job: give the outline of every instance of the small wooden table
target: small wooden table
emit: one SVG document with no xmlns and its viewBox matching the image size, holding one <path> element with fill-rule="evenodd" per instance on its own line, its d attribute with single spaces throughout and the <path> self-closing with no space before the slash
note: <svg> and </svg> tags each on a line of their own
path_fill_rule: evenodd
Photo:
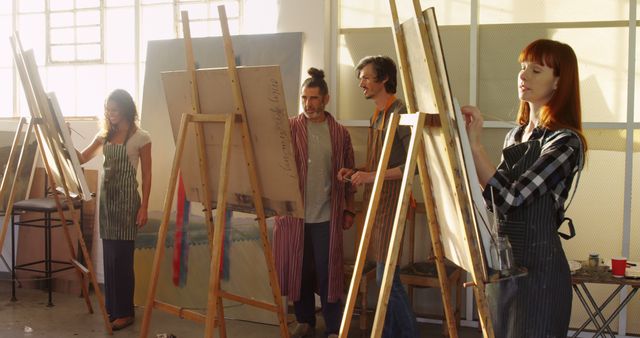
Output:
<svg viewBox="0 0 640 338">
<path fill-rule="evenodd" d="M 604 336 L 606 332 L 610 337 L 615 337 L 609 325 L 632 299 L 640 287 L 640 279 L 624 278 L 617 278 L 613 277 L 606 267 L 600 267 L 595 269 L 583 268 L 577 271 L 572 276 L 572 287 L 590 318 L 581 325 L 576 331 L 572 337 L 577 337 L 586 327 L 589 323 L 593 323 L 597 330 L 592 337 Z M 605 284 L 618 285 L 615 289 L 601 305 L 598 305 L 588 289 L 586 283 Z M 614 310 L 608 318 L 605 318 L 603 311 L 607 306 L 622 290 L 626 286 L 630 286 L 632 289 L 622 301 Z"/>
</svg>

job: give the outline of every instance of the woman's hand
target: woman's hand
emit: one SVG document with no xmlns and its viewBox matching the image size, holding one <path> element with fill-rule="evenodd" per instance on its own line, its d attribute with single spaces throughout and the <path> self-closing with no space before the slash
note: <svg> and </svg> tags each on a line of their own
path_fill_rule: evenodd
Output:
<svg viewBox="0 0 640 338">
<path fill-rule="evenodd" d="M 136 220 L 136 225 L 140 228 L 144 226 L 147 223 L 148 219 L 148 215 L 147 208 L 145 207 L 140 207 L 137 213 Z"/>
<path fill-rule="evenodd" d="M 464 116 L 465 120 L 465 124 L 469 139 L 470 144 L 473 148 L 475 146 L 480 145 L 482 131 L 483 125 L 483 120 L 482 115 L 480 111 L 477 107 L 468 105 L 461 107 L 461 111 Z"/>
</svg>

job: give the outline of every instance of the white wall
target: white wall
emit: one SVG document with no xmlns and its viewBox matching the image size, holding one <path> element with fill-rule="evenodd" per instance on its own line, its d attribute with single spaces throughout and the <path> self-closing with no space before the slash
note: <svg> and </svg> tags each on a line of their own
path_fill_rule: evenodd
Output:
<svg viewBox="0 0 640 338">
<path fill-rule="evenodd" d="M 337 88 L 333 88 L 335 83 L 335 72 L 332 71 L 332 59 L 334 54 L 332 50 L 332 37 L 337 36 L 331 32 L 337 32 L 337 24 L 333 23 L 331 12 L 331 0 L 279 0 L 279 16 L 277 26 L 277 32 L 303 32 L 303 51 L 301 75 L 301 81 L 309 76 L 305 73 L 309 67 L 314 67 L 325 71 L 325 77 L 329 85 L 330 95 L 337 93 Z M 336 99 L 330 101 L 328 110 L 332 112 L 334 111 Z"/>
</svg>

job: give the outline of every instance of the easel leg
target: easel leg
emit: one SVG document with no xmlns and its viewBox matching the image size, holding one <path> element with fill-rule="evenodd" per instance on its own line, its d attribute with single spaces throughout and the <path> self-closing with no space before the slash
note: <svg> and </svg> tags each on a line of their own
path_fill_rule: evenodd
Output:
<svg viewBox="0 0 640 338">
<path fill-rule="evenodd" d="M 226 327 L 225 320 L 221 320 L 217 321 L 219 332 L 219 337 L 222 338 L 226 338 Z M 224 311 L 223 300 L 220 296 L 218 299 L 217 305 L 218 309 L 218 315 L 220 318 L 224 318 Z"/>
<path fill-rule="evenodd" d="M 158 233 L 155 253 L 150 278 L 150 282 L 147 294 L 147 300 L 144 312 L 143 319 L 140 331 L 140 338 L 147 337 L 148 332 L 151 319 L 151 314 L 155 304 L 155 295 L 157 287 L 160 270 L 161 261 L 164 254 L 164 249 L 175 189 L 177 185 L 178 173 L 186 136 L 186 131 L 190 121 L 190 115 L 183 114 L 178 135 L 176 147 L 169 184 L 165 195 L 165 199 L 163 209 L 163 218 Z"/>
<path fill-rule="evenodd" d="M 218 307 L 217 303 L 221 302 L 220 297 L 220 270 L 226 218 L 226 195 L 228 184 L 231 144 L 234 122 L 234 114 L 229 114 L 225 123 L 225 130 L 223 139 L 219 180 L 215 225 L 211 255 L 209 285 L 208 291 L 207 314 L 205 324 L 205 337 L 209 338 L 213 337 L 213 330 L 215 326 L 215 320 L 218 318 L 221 324 L 225 317 L 216 317 Z M 209 180 L 208 175 L 202 179 Z M 223 327 L 225 325 L 219 324 Z"/>
</svg>

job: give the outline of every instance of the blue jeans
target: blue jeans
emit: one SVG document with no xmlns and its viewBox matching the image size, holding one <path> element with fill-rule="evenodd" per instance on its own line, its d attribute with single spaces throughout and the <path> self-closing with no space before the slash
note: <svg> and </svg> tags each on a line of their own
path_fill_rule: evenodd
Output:
<svg viewBox="0 0 640 338">
<path fill-rule="evenodd" d="M 400 337 L 412 338 L 419 337 L 419 332 L 417 328 L 417 323 L 409 302 L 407 294 L 400 280 L 399 273 L 399 268 L 396 266 L 393 278 L 392 286 L 390 291 L 382 337 L 385 338 L 395 338 Z M 378 286 L 381 287 L 385 267 L 384 262 L 377 262 L 376 271 L 376 278 Z"/>
</svg>

